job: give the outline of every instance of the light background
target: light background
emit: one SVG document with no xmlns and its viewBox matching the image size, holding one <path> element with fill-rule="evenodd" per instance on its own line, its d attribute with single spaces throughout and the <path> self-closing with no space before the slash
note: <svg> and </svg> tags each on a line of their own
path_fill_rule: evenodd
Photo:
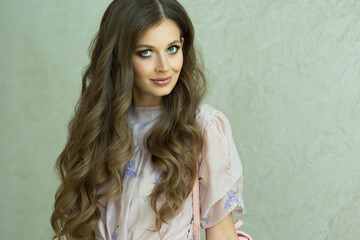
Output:
<svg viewBox="0 0 360 240">
<path fill-rule="evenodd" d="M 197 40 L 203 51 L 211 88 L 206 102 L 223 111 L 228 117 L 244 168 L 244 197 L 247 213 L 241 217 L 245 222 L 243 229 L 251 234 L 255 240 L 282 239 L 360 240 L 360 107 L 360 0 L 319 1 L 307 0 L 280 0 L 276 1 L 256 0 L 182 0 L 196 28 Z M 64 146 L 66 135 L 66 126 L 79 94 L 82 68 L 88 63 L 87 48 L 99 25 L 102 14 L 110 1 L 88 0 L 67 1 L 53 0 L 14 1 L 2 0 L 0 4 L 0 133 L 0 225 L 1 239 L 50 239 L 51 233 L 49 222 L 55 191 L 59 183 L 53 173 L 53 164 Z"/>
</svg>

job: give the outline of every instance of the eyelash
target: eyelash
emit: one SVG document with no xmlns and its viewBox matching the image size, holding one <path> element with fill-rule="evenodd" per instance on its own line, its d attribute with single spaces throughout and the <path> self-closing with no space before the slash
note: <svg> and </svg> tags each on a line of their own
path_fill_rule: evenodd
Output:
<svg viewBox="0 0 360 240">
<path fill-rule="evenodd" d="M 143 50 L 139 52 L 138 53 L 139 56 L 145 58 L 152 56 L 150 55 L 146 56 L 142 54 L 147 51 L 149 51 L 151 52 L 153 50 L 147 49 L 145 50 Z M 175 52 L 169 53 L 172 54 L 176 54 L 180 48 L 180 46 L 176 45 L 172 45 L 174 46 L 170 46 L 168 49 L 169 52 L 169 49 L 174 48 L 176 48 Z"/>
</svg>

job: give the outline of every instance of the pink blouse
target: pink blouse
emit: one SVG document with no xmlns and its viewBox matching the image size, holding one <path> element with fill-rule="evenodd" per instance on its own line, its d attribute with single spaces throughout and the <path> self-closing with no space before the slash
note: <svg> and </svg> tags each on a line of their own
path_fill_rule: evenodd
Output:
<svg viewBox="0 0 360 240">
<path fill-rule="evenodd" d="M 159 232 L 152 232 L 147 230 L 155 229 L 155 216 L 148 200 L 154 186 L 161 177 L 158 170 L 151 165 L 151 156 L 144 144 L 144 137 L 154 124 L 164 109 L 162 105 L 153 107 L 132 107 L 129 112 L 128 117 L 132 130 L 135 149 L 133 155 L 126 165 L 121 168 L 123 179 L 123 192 L 119 200 L 105 199 L 100 201 L 104 208 L 99 205 L 101 213 L 101 218 L 95 231 L 97 239 L 126 240 L 159 240 Z M 203 149 L 199 163 L 201 224 L 201 228 L 208 228 L 215 225 L 231 212 L 244 213 L 244 206 L 242 196 L 242 166 L 232 136 L 230 125 L 224 114 L 206 104 L 202 104 L 198 110 L 196 119 L 202 130 L 204 141 Z M 193 239 L 192 231 L 193 223 L 192 194 L 190 194 L 184 203 L 182 211 L 167 224 L 163 223 L 160 233 L 163 240 L 176 240 Z"/>
</svg>

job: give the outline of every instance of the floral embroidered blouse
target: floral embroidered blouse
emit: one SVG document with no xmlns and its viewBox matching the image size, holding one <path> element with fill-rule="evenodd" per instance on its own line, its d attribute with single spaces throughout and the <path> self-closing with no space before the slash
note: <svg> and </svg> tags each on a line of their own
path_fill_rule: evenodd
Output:
<svg viewBox="0 0 360 240">
<path fill-rule="evenodd" d="M 159 240 L 159 233 L 148 231 L 155 228 L 154 213 L 148 200 L 154 186 L 161 177 L 160 172 L 151 165 L 151 155 L 146 148 L 144 138 L 164 109 L 163 106 L 145 107 L 132 107 L 129 112 L 128 117 L 132 130 L 135 149 L 131 158 L 121 169 L 123 178 L 123 193 L 118 200 L 105 199 L 100 202 L 105 208 L 100 206 L 101 218 L 95 231 L 97 239 L 126 240 Z M 215 225 L 231 212 L 244 213 L 244 206 L 242 196 L 242 167 L 232 136 L 230 125 L 224 114 L 206 104 L 201 104 L 198 110 L 196 119 L 202 130 L 204 141 L 203 150 L 199 160 L 199 171 L 201 220 L 200 224 L 202 228 L 208 228 Z M 160 233 L 163 240 L 176 240 L 193 239 L 193 221 L 192 194 L 190 194 L 184 203 L 182 211 L 171 220 L 169 224 L 163 223 Z"/>
</svg>

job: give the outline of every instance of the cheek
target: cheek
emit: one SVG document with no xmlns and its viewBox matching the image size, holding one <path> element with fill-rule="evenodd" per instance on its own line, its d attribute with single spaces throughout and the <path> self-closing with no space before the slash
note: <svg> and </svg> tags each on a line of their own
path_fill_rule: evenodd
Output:
<svg viewBox="0 0 360 240">
<path fill-rule="evenodd" d="M 174 64 L 174 68 L 178 71 L 180 71 L 182 69 L 183 63 L 183 55 L 181 54 L 179 54 L 179 57 L 175 59 Z"/>
<path fill-rule="evenodd" d="M 147 63 L 149 62 L 138 60 L 134 60 L 133 59 L 132 64 L 134 75 L 135 77 L 140 78 L 138 77 L 143 77 L 149 75 L 151 66 L 150 66 L 151 64 Z"/>
</svg>

